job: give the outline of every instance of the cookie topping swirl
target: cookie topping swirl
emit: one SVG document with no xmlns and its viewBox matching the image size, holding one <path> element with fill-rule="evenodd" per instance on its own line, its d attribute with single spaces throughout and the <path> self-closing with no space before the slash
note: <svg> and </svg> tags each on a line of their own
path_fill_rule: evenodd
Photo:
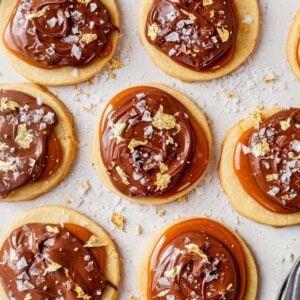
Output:
<svg viewBox="0 0 300 300">
<path fill-rule="evenodd" d="M 237 31 L 237 24 L 233 4 L 230 0 L 193 0 L 189 1 L 183 0 L 174 1 L 170 0 L 155 0 L 147 18 L 146 31 L 146 37 L 149 42 L 178 63 L 183 65 L 196 71 L 201 71 L 217 69 L 228 63 L 231 59 L 235 48 L 235 44 Z"/>
<path fill-rule="evenodd" d="M 251 172 L 251 177 L 255 179 L 256 188 L 263 197 L 255 197 L 259 202 L 269 209 L 276 212 L 289 213 L 300 210 L 300 114 L 300 110 L 296 108 L 290 108 L 279 112 L 263 121 L 259 120 L 256 125 L 257 128 L 252 131 L 242 138 L 236 150 L 236 169 L 242 183 L 246 186 L 246 190 L 248 191 L 247 185 L 243 176 L 243 171 L 248 172 L 242 169 L 243 164 L 243 160 L 247 159 Z"/>
<path fill-rule="evenodd" d="M 19 1 L 7 27 L 6 34 L 6 43 L 8 47 L 30 62 L 43 67 L 74 66 L 82 66 L 87 64 L 97 57 L 105 56 L 109 46 L 111 33 L 115 30 L 108 11 L 100 0 L 49 0 L 45 1 L 39 0 L 19 0 Z"/>
<path fill-rule="evenodd" d="M 71 231 L 85 233 L 86 229 L 76 225 L 69 224 L 64 228 L 58 225 L 33 223 L 22 226 L 14 230 L 11 234 L 5 241 L 0 252 L 0 279 L 4 286 L 6 292 L 10 299 L 32 299 L 36 300 L 53 299 L 100 299 L 104 289 L 107 285 L 107 281 L 102 274 L 102 270 L 94 256 L 91 247 L 99 247 L 97 243 L 94 245 L 86 244 Z M 91 239 L 95 236 L 89 234 Z M 99 238 L 95 237 L 94 240 Z"/>
<path fill-rule="evenodd" d="M 52 130 L 57 122 L 57 118 L 53 110 L 49 107 L 42 104 L 42 99 L 36 99 L 26 94 L 16 91 L 0 90 L 0 174 L 1 178 L 0 183 L 0 198 L 4 198 L 13 191 L 29 182 L 36 180 L 42 174 L 46 167 L 49 156 L 48 147 L 49 141 L 55 139 Z M 54 163 L 59 166 L 59 160 Z"/>
<path fill-rule="evenodd" d="M 195 147 L 195 134 L 188 115 L 180 103 L 170 95 L 160 89 L 149 87 L 142 87 L 121 95 L 117 100 L 113 99 L 102 118 L 100 140 L 102 159 L 112 182 L 118 190 L 127 195 L 135 197 L 157 196 L 168 191 L 178 183 L 186 173 L 194 153 Z M 204 165 L 206 163 L 207 140 L 203 140 L 203 149 L 198 151 Z M 201 165 L 195 174 L 196 180 L 203 169 Z M 184 184 L 189 185 L 189 181 Z M 192 176 L 189 180 L 193 181 Z"/>
</svg>

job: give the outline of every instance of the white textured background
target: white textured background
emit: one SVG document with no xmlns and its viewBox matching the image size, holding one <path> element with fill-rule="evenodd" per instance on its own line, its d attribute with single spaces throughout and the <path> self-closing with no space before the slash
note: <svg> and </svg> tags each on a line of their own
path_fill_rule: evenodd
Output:
<svg viewBox="0 0 300 300">
<path fill-rule="evenodd" d="M 127 300 L 131 294 L 137 296 L 135 281 L 135 275 L 138 258 L 145 243 L 152 233 L 165 224 L 181 217 L 208 215 L 234 228 L 245 240 L 253 251 L 259 269 L 260 285 L 257 299 L 264 300 L 274 299 L 280 285 L 294 261 L 300 254 L 299 226 L 277 229 L 255 223 L 237 215 L 232 209 L 221 189 L 217 176 L 216 169 L 220 153 L 220 146 L 228 128 L 241 118 L 246 116 L 259 104 L 269 107 L 278 104 L 282 106 L 300 106 L 300 83 L 295 80 L 286 62 L 285 47 L 288 30 L 293 16 L 300 7 L 299 0 L 261 0 L 261 34 L 255 53 L 242 67 L 228 77 L 213 82 L 186 84 L 167 76 L 154 66 L 139 43 L 137 23 L 139 0 L 119 0 L 119 5 L 122 24 L 122 36 L 116 55 L 126 64 L 125 68 L 116 70 L 116 79 L 109 79 L 107 69 L 93 80 L 94 84 L 88 87 L 85 83 L 80 85 L 81 93 L 73 87 L 59 88 L 51 88 L 66 104 L 74 116 L 79 144 L 79 153 L 70 174 L 62 184 L 39 199 L 25 203 L 0 203 L 0 234 L 22 212 L 31 208 L 47 204 L 63 205 L 80 210 L 95 220 L 109 232 L 118 246 L 121 258 L 122 272 L 122 283 L 118 299 Z M 188 204 L 176 202 L 160 207 L 166 211 L 165 217 L 159 217 L 158 208 L 151 206 L 142 206 L 131 204 L 119 198 L 110 192 L 102 185 L 92 167 L 91 158 L 91 149 L 92 131 L 99 118 L 101 109 L 106 102 L 118 92 L 130 86 L 152 82 L 165 83 L 176 88 L 194 99 L 214 123 L 212 127 L 214 146 L 208 174 L 202 184 L 190 195 Z M 0 54 L 0 83 L 13 83 L 26 81 L 11 68 L 4 57 Z M 120 231 L 109 221 L 113 210 L 122 213 L 127 219 L 126 234 Z M 88 180 L 92 187 L 85 195 L 81 192 L 80 183 Z M 276 80 L 269 84 L 264 83 L 265 76 L 275 76 Z M 136 235 L 136 225 L 142 225 L 143 232 L 141 236 Z M 68 205 L 64 200 L 65 196 L 74 197 L 74 202 Z M 82 108 L 91 104 L 97 104 L 89 113 Z M 229 92 L 233 92 L 236 96 L 230 100 L 225 96 Z"/>
</svg>

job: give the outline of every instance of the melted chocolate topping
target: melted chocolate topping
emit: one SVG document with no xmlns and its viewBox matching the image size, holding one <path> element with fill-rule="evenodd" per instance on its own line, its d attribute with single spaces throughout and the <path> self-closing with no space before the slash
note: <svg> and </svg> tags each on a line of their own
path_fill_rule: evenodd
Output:
<svg viewBox="0 0 300 300">
<path fill-rule="evenodd" d="M 111 22 L 109 13 L 100 0 L 19 0 L 14 12 L 7 27 L 5 39 L 7 46 L 19 55 L 34 64 L 44 67 L 73 66 L 82 66 L 88 64 L 95 58 L 107 55 L 105 50 L 109 44 L 109 39 L 111 34 L 115 29 Z"/>
<path fill-rule="evenodd" d="M 214 70 L 219 68 L 226 64 L 231 60 L 235 47 L 237 27 L 234 5 L 231 0 L 180 0 L 176 1 L 168 0 L 155 0 L 147 18 L 146 31 L 147 40 L 161 51 L 178 63 L 193 70 L 197 71 Z"/>
<path fill-rule="evenodd" d="M 103 115 L 101 124 L 100 143 L 102 159 L 112 182 L 117 189 L 128 196 L 138 197 L 157 196 L 166 193 L 176 186 L 182 178 L 186 176 L 186 181 L 180 185 L 181 189 L 185 188 L 196 181 L 203 173 L 207 165 L 209 153 L 207 140 L 204 134 L 198 154 L 194 156 L 195 146 L 195 133 L 185 109 L 177 100 L 165 92 L 156 88 L 148 87 L 142 87 L 125 91 L 117 100 L 113 99 Z M 204 132 L 198 124 L 197 131 Z M 195 168 L 190 170 L 190 174 L 187 173 L 192 164 Z M 196 161 L 195 165 L 191 163 L 195 156 Z"/>
<path fill-rule="evenodd" d="M 22 226 L 13 231 L 12 233 L 4 243 L 0 252 L 0 279 L 10 299 L 22 300 L 25 299 L 40 300 L 86 299 L 100 299 L 103 291 L 107 284 L 105 279 L 90 249 L 86 247 L 84 243 L 69 231 L 57 225 L 47 225 L 34 223 Z"/>
<path fill-rule="evenodd" d="M 258 129 L 253 130 L 240 140 L 236 150 L 235 167 L 241 183 L 246 187 L 246 191 L 250 191 L 247 187 L 247 181 L 243 174 L 248 171 L 241 169 L 240 161 L 246 157 L 251 169 L 251 177 L 255 179 L 256 187 L 262 195 L 263 199 L 256 199 L 267 208 L 276 212 L 283 212 L 292 213 L 300 210 L 300 109 L 292 108 L 291 109 L 283 110 L 261 122 Z"/>
<path fill-rule="evenodd" d="M 29 95 L 18 91 L 0 90 L 0 178 L 0 198 L 4 198 L 15 189 L 35 180 L 41 175 L 46 166 L 47 155 L 48 151 L 48 138 L 57 122 L 57 117 L 51 108 L 41 103 L 41 99 L 36 99 Z"/>
<path fill-rule="evenodd" d="M 228 230 L 219 225 L 214 225 L 214 221 L 210 221 L 211 225 L 203 224 L 204 228 L 207 226 L 218 226 L 226 232 L 225 236 L 218 236 L 218 230 L 212 229 L 216 237 L 211 235 L 197 227 L 196 223 L 201 223 L 201 219 L 195 219 L 182 222 L 176 225 L 165 233 L 161 239 L 157 244 L 150 262 L 151 266 L 151 282 L 149 287 L 151 291 L 149 299 L 170 299 L 183 300 L 190 299 L 213 300 L 220 299 L 224 300 L 243 299 L 243 292 L 240 284 L 243 280 L 239 271 L 239 267 L 235 258 L 227 247 L 222 241 L 227 239 Z M 234 244 L 229 245 L 239 252 L 239 243 L 234 239 Z M 185 226 L 189 226 L 184 233 L 179 233 L 184 230 Z"/>
</svg>

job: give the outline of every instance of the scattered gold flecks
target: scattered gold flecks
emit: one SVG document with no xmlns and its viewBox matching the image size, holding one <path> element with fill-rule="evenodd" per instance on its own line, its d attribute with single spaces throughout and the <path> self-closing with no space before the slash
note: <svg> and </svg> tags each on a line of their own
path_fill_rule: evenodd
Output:
<svg viewBox="0 0 300 300">
<path fill-rule="evenodd" d="M 119 230 L 124 231 L 125 231 L 126 218 L 122 215 L 115 212 L 113 212 L 111 219 L 112 222 Z"/>
<path fill-rule="evenodd" d="M 300 160 L 300 154 L 294 157 L 293 156 L 293 160 Z"/>
<path fill-rule="evenodd" d="M 18 102 L 8 100 L 8 98 L 4 97 L 3 96 L 0 100 L 0 111 L 2 112 L 6 110 L 15 111 L 16 109 L 17 108 L 21 106 L 17 103 Z"/>
<path fill-rule="evenodd" d="M 32 297 L 30 293 L 27 293 L 24 298 L 24 300 L 32 300 Z"/>
<path fill-rule="evenodd" d="M 197 244 L 194 244 L 193 243 L 185 245 L 185 249 L 186 248 L 188 253 L 192 253 L 197 255 L 204 259 L 207 259 L 207 255 L 203 252 Z"/>
<path fill-rule="evenodd" d="M 88 105 L 84 105 L 83 108 L 84 111 L 89 112 L 94 109 L 97 105 L 93 103 L 92 103 Z"/>
<path fill-rule="evenodd" d="M 182 202 L 187 203 L 188 201 L 188 196 L 186 195 L 184 195 L 178 198 L 179 203 L 180 202 Z"/>
<path fill-rule="evenodd" d="M 288 130 L 291 126 L 291 118 L 286 119 L 288 120 L 280 121 L 281 130 L 282 129 L 284 131 Z"/>
<path fill-rule="evenodd" d="M 129 300 L 135 300 L 135 298 L 132 294 L 129 298 Z"/>
<path fill-rule="evenodd" d="M 181 267 L 178 265 L 176 265 L 173 269 L 165 271 L 163 275 L 165 275 L 163 276 L 172 280 L 174 280 L 177 275 L 180 274 Z"/>
<path fill-rule="evenodd" d="M 271 83 L 276 80 L 276 76 L 272 74 L 273 75 L 268 75 L 264 77 L 263 81 L 265 81 L 263 82 L 267 84 Z"/>
<path fill-rule="evenodd" d="M 80 286 L 76 286 L 74 290 L 77 294 L 77 298 L 80 299 L 86 300 L 90 300 L 92 297 L 86 294 L 84 291 Z"/>
<path fill-rule="evenodd" d="M 48 273 L 55 272 L 61 268 L 63 267 L 59 264 L 50 260 L 49 261 L 48 267 L 44 270 L 43 276 L 47 275 Z"/>
<path fill-rule="evenodd" d="M 289 195 L 287 193 L 286 195 L 284 195 L 280 198 L 284 201 L 289 201 L 290 199 Z"/>
<path fill-rule="evenodd" d="M 254 121 L 254 128 L 257 129 L 259 128 L 261 123 L 262 123 L 262 112 L 260 111 L 254 111 L 254 112 L 250 114 L 250 116 Z"/>
<path fill-rule="evenodd" d="M 109 72 L 108 75 L 109 78 L 112 79 L 116 79 L 116 74 L 111 72 Z"/>
<path fill-rule="evenodd" d="M 136 228 L 136 233 L 137 235 L 141 235 L 142 233 L 142 227 L 139 225 L 137 225 Z"/>
<path fill-rule="evenodd" d="M 217 30 L 218 33 L 220 38 L 224 44 L 226 42 L 229 40 L 230 34 L 228 30 L 223 27 L 218 27 Z"/>
<path fill-rule="evenodd" d="M 78 0 L 76 1 L 83 4 L 87 4 L 91 2 L 91 0 Z"/>
<path fill-rule="evenodd" d="M 69 204 L 73 202 L 74 202 L 74 198 L 70 196 L 66 196 L 65 195 L 64 200 L 67 204 Z"/>
<path fill-rule="evenodd" d="M 154 41 L 159 33 L 160 33 L 161 29 L 158 25 L 157 23 L 154 23 L 148 26 L 148 30 L 147 34 L 149 38 L 153 41 Z"/>
<path fill-rule="evenodd" d="M 30 145 L 33 141 L 33 135 L 28 132 L 27 129 L 26 124 L 20 124 L 19 126 L 18 124 L 17 135 L 15 141 L 21 148 L 25 149 L 29 149 L 30 147 Z"/>
<path fill-rule="evenodd" d="M 233 284 L 231 283 L 227 286 L 226 291 L 231 291 L 233 287 Z"/>
<path fill-rule="evenodd" d="M 203 6 L 208 6 L 213 4 L 213 0 L 203 0 Z"/>
<path fill-rule="evenodd" d="M 139 146 L 143 146 L 147 144 L 148 142 L 147 140 L 143 141 L 138 140 L 134 139 L 131 139 L 130 143 L 128 144 L 128 148 L 129 148 L 131 153 L 133 153 L 135 148 Z"/>
<path fill-rule="evenodd" d="M 0 160 L 0 171 L 5 172 L 11 171 L 14 172 L 16 171 L 15 167 L 13 167 L 10 163 L 6 162 Z"/>
<path fill-rule="evenodd" d="M 183 9 L 180 9 L 181 12 L 185 15 L 191 20 L 193 21 L 196 20 L 196 16 L 194 14 L 187 11 Z"/>
<path fill-rule="evenodd" d="M 91 235 L 89 239 L 85 244 L 84 246 L 85 248 L 89 248 L 100 247 L 107 246 L 107 241 L 105 240 L 101 237 L 95 235 Z"/>
<path fill-rule="evenodd" d="M 110 70 L 113 70 L 123 68 L 125 67 L 125 64 L 120 60 L 116 58 L 114 58 L 109 62 L 108 66 Z"/>
<path fill-rule="evenodd" d="M 215 14 L 215 10 L 210 10 L 210 18 L 214 18 Z"/>
<path fill-rule="evenodd" d="M 88 87 L 92 85 L 93 85 L 93 83 L 92 79 L 88 79 L 87 81 L 86 79 L 86 84 Z"/>
<path fill-rule="evenodd" d="M 228 92 L 226 95 L 226 97 L 230 99 L 234 97 L 236 95 L 232 92 Z"/>
<path fill-rule="evenodd" d="M 87 181 L 83 182 L 81 182 L 80 186 L 81 188 L 85 193 L 91 189 L 91 186 L 89 182 Z"/>
<path fill-rule="evenodd" d="M 254 146 L 252 149 L 252 152 L 255 157 L 262 157 L 270 153 L 270 147 L 267 141 L 264 140 Z"/>
<path fill-rule="evenodd" d="M 84 43 L 88 44 L 96 40 L 97 40 L 97 34 L 91 33 L 87 34 L 89 33 L 84 33 L 86 34 L 83 34 L 80 41 L 82 42 L 86 42 Z"/>
<path fill-rule="evenodd" d="M 172 115 L 163 113 L 163 107 L 164 106 L 160 105 L 159 109 L 153 118 L 152 123 L 153 126 L 159 129 L 172 129 L 176 127 L 176 120 L 174 116 Z"/>
<path fill-rule="evenodd" d="M 124 123 L 115 123 L 117 124 L 111 123 L 110 126 L 111 130 L 112 128 L 113 138 L 114 138 L 118 139 L 117 140 L 117 144 L 119 143 L 121 139 L 121 135 L 126 126 L 126 124 Z"/>
<path fill-rule="evenodd" d="M 66 268 L 64 268 L 64 272 L 67 278 L 69 278 L 69 270 Z"/>
<path fill-rule="evenodd" d="M 213 124 L 213 120 L 209 119 L 208 118 L 208 122 L 207 120 L 209 126 L 212 126 Z"/>
<path fill-rule="evenodd" d="M 157 176 L 156 181 L 154 182 L 155 186 L 156 184 L 157 190 L 162 190 L 166 189 L 171 181 L 171 176 L 168 174 L 164 174 L 158 173 Z"/>
<path fill-rule="evenodd" d="M 46 230 L 50 233 L 58 234 L 60 231 L 59 227 L 55 226 L 53 226 L 47 225 L 46 228 Z"/>
<path fill-rule="evenodd" d="M 161 217 L 165 216 L 166 212 L 165 210 L 161 209 L 158 211 L 158 215 Z"/>
<path fill-rule="evenodd" d="M 164 290 L 159 293 L 158 293 L 156 297 L 161 298 L 161 297 L 165 297 L 166 295 L 170 293 L 170 289 L 165 289 L 167 290 Z"/>
<path fill-rule="evenodd" d="M 169 169 L 167 165 L 161 162 L 159 164 L 160 172 L 163 173 L 167 171 Z"/>
<path fill-rule="evenodd" d="M 115 167 L 117 168 L 115 168 L 122 181 L 125 185 L 130 185 L 130 182 L 128 180 L 128 175 L 123 171 L 121 167 L 117 166 Z"/>
<path fill-rule="evenodd" d="M 25 19 L 27 20 L 31 20 L 35 18 L 39 18 L 43 16 L 45 12 L 43 9 L 41 10 L 39 10 L 33 13 L 29 13 L 25 15 Z"/>
<path fill-rule="evenodd" d="M 8 149 L 9 147 L 6 143 L 0 142 L 0 151 Z"/>
<path fill-rule="evenodd" d="M 278 174 L 274 173 L 275 174 L 270 174 L 266 175 L 266 181 L 269 182 L 276 180 L 278 180 L 279 177 Z"/>
</svg>

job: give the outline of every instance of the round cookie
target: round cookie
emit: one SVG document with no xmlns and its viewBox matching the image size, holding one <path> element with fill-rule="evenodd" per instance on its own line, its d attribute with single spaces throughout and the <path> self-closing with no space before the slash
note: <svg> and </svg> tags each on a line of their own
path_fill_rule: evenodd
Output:
<svg viewBox="0 0 300 300">
<path fill-rule="evenodd" d="M 185 222 L 196 220 L 202 220 L 196 217 L 192 217 L 179 220 L 165 226 L 161 229 L 147 242 L 145 247 L 140 257 L 137 272 L 137 284 L 139 295 L 141 300 L 149 300 L 148 294 L 149 274 L 148 270 L 151 258 L 154 258 L 151 256 L 158 252 L 153 253 L 157 246 L 158 247 L 158 243 L 162 238 L 167 231 L 179 224 Z M 243 252 L 245 264 L 245 268 L 247 276 L 247 285 L 245 290 L 245 294 L 243 300 L 252 300 L 256 298 L 256 296 L 258 285 L 258 276 L 256 264 L 254 259 L 248 247 L 242 238 L 225 225 L 212 220 L 210 220 L 218 226 L 220 225 L 233 235 L 240 245 Z M 203 253 L 200 248 L 200 253 L 193 248 L 198 255 L 202 255 Z M 206 221 L 210 221 L 208 218 Z"/>
<path fill-rule="evenodd" d="M 100 136 L 102 125 L 104 121 L 106 109 L 109 107 L 110 101 L 103 111 L 99 122 L 95 130 L 93 138 L 92 151 L 93 164 L 99 177 L 109 189 L 121 197 L 132 202 L 140 204 L 151 204 L 158 205 L 167 203 L 176 200 L 190 192 L 198 185 L 205 175 L 207 164 L 202 175 L 192 184 L 182 190 L 170 195 L 164 196 L 164 194 L 153 197 L 131 197 L 119 191 L 112 182 L 110 177 L 106 171 L 106 167 L 102 158 L 100 150 Z M 204 114 L 192 100 L 183 94 L 173 89 L 161 84 L 151 84 L 144 86 L 135 88 L 155 88 L 167 93 L 176 99 L 181 104 L 188 114 L 190 114 L 197 123 L 197 125 L 201 127 L 208 143 L 208 156 L 210 156 L 212 142 L 212 138 L 207 120 Z M 127 89 L 119 94 L 126 93 Z M 117 94 L 111 101 L 117 97 Z"/>
<path fill-rule="evenodd" d="M 295 16 L 291 25 L 286 45 L 286 52 L 288 61 L 291 68 L 297 79 L 300 80 L 300 9 Z"/>
<path fill-rule="evenodd" d="M 148 14 L 151 9 L 154 0 L 142 0 L 140 10 L 140 19 L 139 26 L 141 43 L 149 55 L 156 66 L 160 68 L 166 73 L 171 76 L 179 79 L 185 82 L 204 81 L 210 81 L 224 76 L 232 72 L 240 66 L 250 55 L 254 49 L 258 38 L 260 17 L 259 16 L 259 9 L 257 0 L 241 1 L 234 1 L 238 18 L 238 28 L 236 44 L 236 48 L 232 60 L 222 67 L 214 71 L 195 71 L 185 67 L 175 62 L 171 58 L 149 43 L 145 34 L 145 26 Z"/>
<path fill-rule="evenodd" d="M 5 198 L 1 201 L 22 201 L 34 199 L 43 194 L 44 194 L 59 184 L 65 178 L 69 171 L 77 151 L 77 143 L 75 137 L 73 119 L 71 114 L 62 102 L 46 89 L 37 85 L 24 83 L 26 84 L 0 84 L 0 90 L 12 90 L 24 93 L 36 98 L 41 98 L 44 104 L 50 107 L 56 114 L 58 121 L 53 130 L 53 132 L 60 143 L 62 155 L 60 166 L 52 175 L 34 182 L 28 183 L 18 188 L 12 192 Z"/>
<path fill-rule="evenodd" d="M 114 286 L 118 288 L 120 280 L 120 269 L 118 253 L 116 247 L 108 234 L 96 223 L 83 214 L 71 209 L 60 206 L 42 206 L 29 211 L 20 216 L 16 221 L 6 232 L 1 238 L 0 243 L 0 250 L 2 247 L 4 242 L 13 230 L 23 225 L 31 223 L 50 224 L 61 224 L 65 223 L 78 225 L 87 228 L 92 234 L 104 239 L 107 244 L 105 247 L 106 259 L 105 266 L 103 270 L 105 278 L 111 282 Z M 109 285 L 105 289 L 101 299 L 110 300 L 116 299 L 117 295 L 117 291 Z M 0 296 L 5 300 L 9 299 L 6 294 L 1 283 L 0 284 Z"/>
<path fill-rule="evenodd" d="M 18 0 L 11 1 L 9 0 L 4 0 L 0 5 L 0 16 L 1 20 L 0 29 L 0 47 L 9 60 L 10 64 L 23 76 L 32 82 L 48 86 L 61 86 L 74 84 L 82 82 L 91 78 L 100 72 L 112 58 L 115 52 L 119 36 L 118 29 L 111 33 L 110 39 L 112 44 L 110 54 L 103 58 L 96 58 L 86 65 L 81 67 L 76 68 L 71 66 L 64 66 L 50 69 L 37 66 L 27 62 L 16 55 L 6 48 L 3 42 L 5 29 L 11 15 Z M 117 6 L 114 0 L 101 0 L 101 1 L 110 13 L 112 23 L 115 27 L 119 28 L 119 18 Z"/>
<path fill-rule="evenodd" d="M 272 212 L 261 205 L 245 191 L 240 181 L 235 172 L 233 165 L 235 150 L 236 145 L 243 133 L 244 133 L 254 127 L 255 121 L 253 118 L 248 118 L 240 121 L 228 131 L 226 136 L 223 142 L 221 158 L 220 159 L 218 172 L 221 184 L 231 204 L 236 211 L 243 216 L 257 222 L 277 227 L 299 224 L 300 222 L 300 212 L 288 214 L 283 214 Z M 272 116 L 282 110 L 282 108 L 271 108 L 273 109 L 262 110 L 261 115 L 263 120 Z"/>
</svg>

